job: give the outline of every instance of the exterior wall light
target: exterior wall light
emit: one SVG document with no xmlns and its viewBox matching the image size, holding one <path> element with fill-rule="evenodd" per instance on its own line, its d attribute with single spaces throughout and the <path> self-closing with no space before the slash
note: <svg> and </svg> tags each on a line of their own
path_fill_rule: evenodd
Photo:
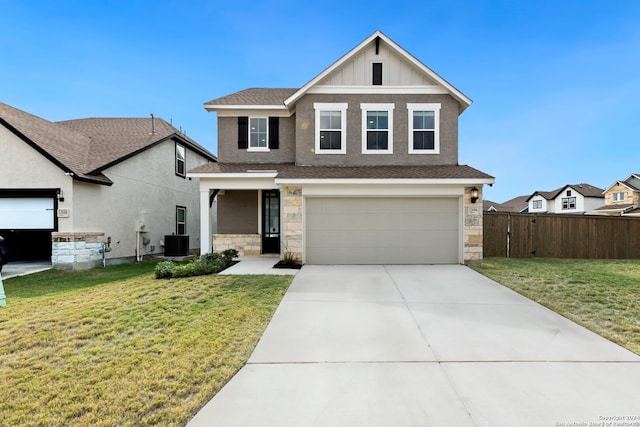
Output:
<svg viewBox="0 0 640 427">
<path fill-rule="evenodd" d="M 470 191 L 470 197 L 471 203 L 475 204 L 479 198 L 479 190 L 474 186 Z"/>
</svg>

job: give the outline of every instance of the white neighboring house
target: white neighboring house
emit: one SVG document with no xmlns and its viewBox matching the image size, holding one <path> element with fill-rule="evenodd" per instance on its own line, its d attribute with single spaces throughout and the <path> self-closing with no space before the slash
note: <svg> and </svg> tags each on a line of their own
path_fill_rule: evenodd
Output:
<svg viewBox="0 0 640 427">
<path fill-rule="evenodd" d="M 200 216 L 198 182 L 185 176 L 188 169 L 216 161 L 215 156 L 160 118 L 95 118 L 56 122 L 51 122 L 0 102 L 0 233 L 5 237 L 11 260 L 50 259 L 55 268 L 88 269 L 105 262 L 112 263 L 140 260 L 145 256 L 164 253 L 165 235 L 179 235 L 183 250 L 188 237 L 188 251 L 199 248 Z M 210 221 L 215 225 L 215 216 Z"/>
<path fill-rule="evenodd" d="M 585 183 L 568 185 L 553 191 L 537 191 L 530 196 L 527 200 L 529 213 L 545 213 L 568 214 L 593 214 L 595 210 L 603 204 L 604 200 L 603 189 Z"/>
</svg>

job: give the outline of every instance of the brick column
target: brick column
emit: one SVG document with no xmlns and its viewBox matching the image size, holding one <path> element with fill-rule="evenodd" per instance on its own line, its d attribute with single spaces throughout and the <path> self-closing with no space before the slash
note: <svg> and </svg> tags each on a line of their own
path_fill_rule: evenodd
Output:
<svg viewBox="0 0 640 427">
<path fill-rule="evenodd" d="M 282 254 L 290 254 L 302 262 L 303 249 L 302 245 L 303 223 L 302 188 L 298 186 L 285 186 L 282 191 L 283 199 L 283 235 L 282 235 L 283 249 Z"/>
<path fill-rule="evenodd" d="M 98 232 L 52 232 L 52 266 L 59 269 L 78 270 L 87 270 L 102 264 L 102 255 L 101 251 L 104 239 L 104 233 Z"/>
<path fill-rule="evenodd" d="M 479 198 L 475 203 L 471 203 L 470 194 L 471 187 L 465 188 L 463 203 L 464 205 L 464 243 L 463 258 L 465 264 L 470 264 L 481 263 L 483 256 L 483 221 L 482 202 L 482 186 L 476 186 L 480 187 L 479 194 Z"/>
</svg>

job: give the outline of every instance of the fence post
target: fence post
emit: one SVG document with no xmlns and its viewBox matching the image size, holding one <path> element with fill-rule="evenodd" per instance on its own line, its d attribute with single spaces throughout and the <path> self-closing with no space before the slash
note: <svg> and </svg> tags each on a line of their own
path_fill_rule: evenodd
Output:
<svg viewBox="0 0 640 427">
<path fill-rule="evenodd" d="M 511 215 L 512 214 L 508 213 L 507 218 L 507 223 L 506 244 L 506 257 L 510 259 L 510 247 L 511 227 Z"/>
</svg>

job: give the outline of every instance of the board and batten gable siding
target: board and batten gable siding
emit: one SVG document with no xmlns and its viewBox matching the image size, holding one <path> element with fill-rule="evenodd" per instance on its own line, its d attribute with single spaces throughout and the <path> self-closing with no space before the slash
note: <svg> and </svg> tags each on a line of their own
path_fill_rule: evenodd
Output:
<svg viewBox="0 0 640 427">
<path fill-rule="evenodd" d="M 319 82 L 317 86 L 372 86 L 372 63 L 377 62 L 382 62 L 382 86 L 435 86 L 439 84 L 433 80 L 407 61 L 392 49 L 382 40 L 378 47 L 378 53 L 376 54 L 375 42 L 368 46 Z"/>
<path fill-rule="evenodd" d="M 300 165 L 347 165 L 352 166 L 375 165 L 449 165 L 458 163 L 458 123 L 459 103 L 449 95 L 426 95 L 412 94 L 408 95 L 370 94 L 306 94 L 296 104 L 296 163 Z M 315 154 L 315 114 L 314 103 L 348 103 L 347 116 L 346 154 Z M 440 103 L 440 154 L 408 154 L 409 123 L 407 103 Z M 362 154 L 362 116 L 361 103 L 393 103 L 393 154 Z"/>
<path fill-rule="evenodd" d="M 135 256 L 137 222 L 141 220 L 146 224 L 143 236 L 151 240 L 144 253 L 162 253 L 163 248 L 159 245 L 164 236 L 176 233 L 176 206 L 187 207 L 187 232 L 191 249 L 200 247 L 200 208 L 198 180 L 180 177 L 175 174 L 175 141 L 167 140 L 105 170 L 104 174 L 114 182 L 110 187 L 74 181 L 75 196 L 70 216 L 73 222 L 73 231 L 103 232 L 112 239 L 111 250 L 107 255 L 107 259 Z M 186 148 L 186 170 L 191 169 L 208 162 L 203 157 Z M 150 245 L 154 245 L 156 250 L 150 251 Z"/>
<path fill-rule="evenodd" d="M 295 115 L 288 117 L 279 117 L 279 145 L 277 149 L 271 149 L 267 152 L 253 152 L 249 151 L 245 148 L 242 149 L 238 148 L 238 117 L 218 117 L 218 161 L 226 163 L 292 163 L 295 159 Z M 268 117 L 264 114 L 248 114 L 245 116 L 256 117 Z"/>
</svg>

